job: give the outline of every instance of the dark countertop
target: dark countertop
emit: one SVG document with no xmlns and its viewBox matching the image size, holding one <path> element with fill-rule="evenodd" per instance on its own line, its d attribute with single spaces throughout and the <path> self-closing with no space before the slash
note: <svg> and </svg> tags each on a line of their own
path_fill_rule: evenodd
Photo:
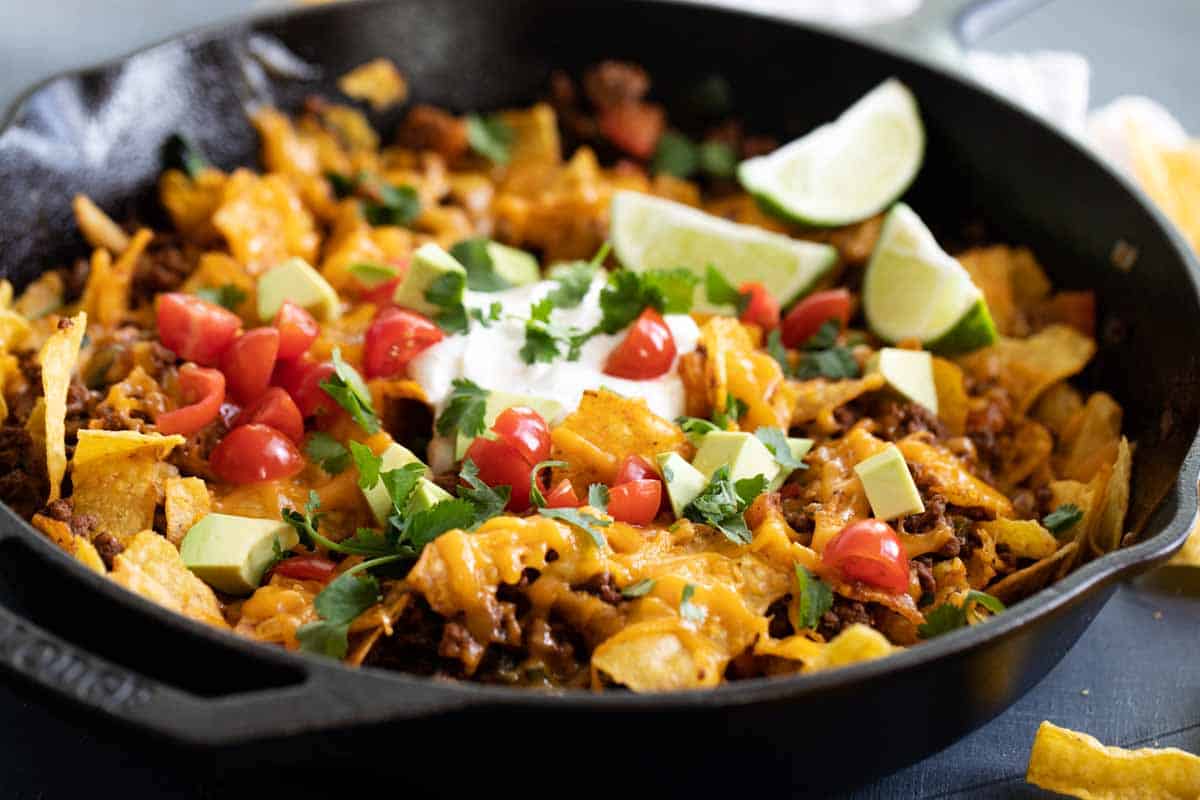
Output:
<svg viewBox="0 0 1200 800">
<path fill-rule="evenodd" d="M 1200 578 L 1200 573 L 1173 569 L 1121 587 L 1074 649 L 1033 691 L 994 721 L 940 753 L 852 794 L 852 798 L 1029 798 L 1050 796 L 1024 784 L 1023 775 L 1034 733 L 1042 719 L 1089 732 L 1106 743 L 1128 746 L 1174 746 L 1200 753 Z M 989 50 L 1071 49 L 1081 52 L 1091 60 L 1093 105 L 1130 93 L 1146 94 L 1164 103 L 1193 131 L 1200 129 L 1192 45 L 1200 38 L 1200 9 L 1193 0 L 1150 0 L 1137 4 L 1080 0 L 1054 0 L 978 43 Z M 73 714 L 67 706 L 31 700 L 16 688 L 0 683 L 0 795 L 16 800 L 73 797 L 97 791 L 126 797 L 223 798 L 242 795 L 247 787 L 203 775 L 193 760 L 169 766 L 159 753 L 145 751 Z M 7 67 L 0 76 L 0 103 L 8 103 L 20 88 L 52 71 L 109 57 L 198 23 L 228 17 L 247 8 L 247 0 L 209 0 L 205 3 L 70 0 L 35 5 L 15 0 L 0 0 L 0 52 Z M 302 785 L 289 785 L 286 776 L 270 776 L 277 795 L 298 798 L 315 796 Z M 930 697 L 929 703 L 956 702 L 954 697 Z"/>
</svg>

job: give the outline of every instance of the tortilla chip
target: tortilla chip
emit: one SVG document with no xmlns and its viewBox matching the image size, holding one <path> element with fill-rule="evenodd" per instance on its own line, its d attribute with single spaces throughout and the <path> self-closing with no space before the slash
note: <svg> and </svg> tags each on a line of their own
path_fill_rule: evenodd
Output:
<svg viewBox="0 0 1200 800">
<path fill-rule="evenodd" d="M 537 165 L 559 165 L 562 161 L 562 149 L 556 115 L 554 109 L 546 103 L 538 103 L 527 109 L 501 111 L 500 116 L 513 133 L 513 140 L 510 152 L 510 165 L 516 166 Z"/>
<path fill-rule="evenodd" d="M 1083 399 L 1079 391 L 1066 382 L 1061 382 L 1047 388 L 1032 409 L 1031 416 L 1051 430 L 1055 435 L 1062 437 L 1064 433 L 1083 409 Z"/>
<path fill-rule="evenodd" d="M 60 320 L 60 327 L 49 338 L 43 346 L 38 357 L 42 375 L 43 394 L 45 399 L 45 427 L 46 459 L 49 482 L 49 503 L 59 499 L 62 480 L 67 467 L 65 433 L 66 402 L 69 385 L 77 362 L 81 344 L 87 327 L 87 314 L 81 311 L 73 318 Z"/>
<path fill-rule="evenodd" d="M 102 210 L 86 195 L 76 194 L 73 200 L 73 208 L 78 226 L 86 241 L 94 248 L 102 248 L 116 254 L 124 252 L 130 243 L 129 236 Z"/>
<path fill-rule="evenodd" d="M 882 633 L 864 624 L 856 623 L 845 628 L 828 643 L 820 652 L 818 657 L 806 663 L 804 671 L 811 672 L 838 667 L 880 658 L 902 649 L 892 645 Z"/>
<path fill-rule="evenodd" d="M 189 529 L 211 510 L 211 499 L 204 480 L 194 477 L 181 478 L 171 477 L 165 480 L 165 500 L 166 538 L 178 548 Z"/>
<path fill-rule="evenodd" d="M 1097 392 L 1089 397 L 1083 410 L 1063 432 L 1061 437 L 1059 453 L 1055 459 L 1055 473 L 1062 478 L 1084 481 L 1088 481 L 1103 467 L 1114 463 L 1117 457 L 1123 412 L 1120 405 L 1107 393 Z"/>
<path fill-rule="evenodd" d="M 159 197 L 163 207 L 167 209 L 175 228 L 188 240 L 200 244 L 208 244 L 219 240 L 220 236 L 212 222 L 213 215 L 221 203 L 226 177 L 224 173 L 216 169 L 205 168 L 193 179 L 180 170 L 170 169 L 163 172 L 159 180 Z"/>
<path fill-rule="evenodd" d="M 916 434 L 899 441 L 898 446 L 907 461 L 919 465 L 930 484 L 933 492 L 944 497 L 948 503 L 964 507 L 977 507 L 986 509 L 996 517 L 1010 517 L 1013 512 L 1011 501 L 1001 493 L 973 475 L 958 458 L 943 447 L 924 441 Z"/>
<path fill-rule="evenodd" d="M 408 89 L 405 79 L 393 62 L 386 58 L 377 58 L 357 67 L 339 78 L 338 87 L 344 94 L 355 99 L 368 102 L 374 110 L 381 111 L 393 105 L 402 103 L 407 99 Z"/>
<path fill-rule="evenodd" d="M 94 514 L 99 521 L 100 528 L 124 542 L 140 531 L 153 527 L 156 508 L 165 491 L 164 486 L 167 476 L 162 461 L 175 446 L 184 442 L 184 437 L 137 433 L 133 431 L 111 431 L 84 429 L 79 431 L 78 442 L 72 464 L 73 500 L 76 512 Z"/>
<path fill-rule="evenodd" d="M 1133 750 L 1105 746 L 1092 736 L 1059 727 L 1044 720 L 1039 727 L 1033 744 L 1026 776 L 1028 782 L 1048 790 L 1088 800 L 1121 800 L 1125 798 L 1195 798 L 1200 796 L 1200 757 L 1176 748 L 1144 748 Z"/>
<path fill-rule="evenodd" d="M 144 530 L 133 536 L 122 552 L 115 557 L 111 578 L 127 589 L 162 606 L 196 620 L 221 628 L 228 628 L 218 600 L 212 589 L 189 571 L 184 565 L 178 550 L 163 537 L 150 530 Z"/>
<path fill-rule="evenodd" d="M 788 427 L 788 418 L 794 416 L 795 401 L 790 388 L 804 384 L 785 384 L 782 369 L 772 356 L 756 348 L 757 338 L 737 320 L 729 317 L 714 317 L 701 327 L 700 345 L 706 354 L 705 365 L 710 409 L 724 409 L 730 395 L 747 406 L 740 423 L 749 431 L 762 426 Z"/>
<path fill-rule="evenodd" d="M 1019 558 L 1041 559 L 1051 556 L 1058 550 L 1059 544 L 1058 540 L 1036 520 L 997 519 L 978 523 L 978 527 L 988 533 L 998 546 L 1004 545 L 1011 554 Z"/>
<path fill-rule="evenodd" d="M 631 624 L 602 643 L 593 654 L 591 661 L 594 685 L 599 685 L 599 678 L 602 673 L 613 681 L 637 692 L 677 690 L 713 686 L 720 683 L 728 657 L 704 637 L 669 616 Z"/>
<path fill-rule="evenodd" d="M 19 349 L 31 335 L 32 329 L 27 319 L 18 312 L 6 309 L 0 309 L 0 351 L 8 352 Z"/>
<path fill-rule="evenodd" d="M 102 559 L 93 544 L 87 539 L 71 531 L 69 524 L 40 514 L 35 514 L 32 520 L 32 525 L 42 532 L 63 550 L 90 569 L 100 574 L 106 574 L 107 570 Z"/>
<path fill-rule="evenodd" d="M 835 410 L 868 392 L 880 390 L 887 382 L 881 373 L 872 373 L 858 379 L 832 381 L 820 378 L 799 382 L 788 382 L 793 394 L 791 425 L 801 425 L 815 420 L 822 431 L 832 433 L 839 428 L 833 414 Z"/>
<path fill-rule="evenodd" d="M 938 403 L 938 416 L 949 434 L 953 436 L 960 436 L 964 434 L 968 410 L 968 397 L 964 383 L 963 371 L 957 364 L 942 358 L 934 356 L 932 360 L 933 364 L 933 374 Z"/>
<path fill-rule="evenodd" d="M 1074 562 L 1080 548 L 1077 542 L 1070 542 L 1057 550 L 1054 554 L 1008 576 L 987 587 L 987 592 L 1008 605 L 1031 595 L 1048 585 L 1069 569 Z"/>
<path fill-rule="evenodd" d="M 1040 423 L 1027 419 L 1022 419 L 1015 423 L 1013 432 L 1007 446 L 1000 449 L 997 460 L 995 482 L 1003 489 L 1010 490 L 1023 482 L 1049 460 L 1054 444 L 1052 434 Z"/>
<path fill-rule="evenodd" d="M 60 309 L 63 303 L 64 285 L 61 275 L 56 271 L 47 271 L 27 285 L 21 294 L 12 305 L 12 309 L 28 320 L 36 320 Z"/>
<path fill-rule="evenodd" d="M 1091 531 L 1090 543 L 1093 553 L 1099 556 L 1112 551 L 1120 546 L 1124 530 L 1124 522 L 1129 502 L 1132 465 L 1132 450 L 1127 440 L 1123 436 L 1119 443 L 1117 457 L 1107 481 L 1104 497 L 1094 526 Z"/>
<path fill-rule="evenodd" d="M 221 204 L 212 217 L 213 224 L 225 238 L 233 255 L 252 275 L 256 275 L 295 255 L 312 264 L 316 256 L 320 238 L 311 215 L 304 206 L 295 188 L 284 175 L 270 174 L 261 177 L 246 169 L 238 169 L 223 183 Z"/>
<path fill-rule="evenodd" d="M 164 459 L 175 447 L 185 443 L 185 437 L 178 435 L 165 436 L 157 433 L 142 433 L 128 430 L 116 431 L 93 429 L 79 430 L 78 441 L 72 464 L 77 468 L 88 464 L 99 459 L 149 453 L 154 460 Z"/>
<path fill-rule="evenodd" d="M 1002 338 L 996 344 L 959 358 L 958 363 L 978 381 L 996 383 L 1008 390 L 1017 412 L 1023 415 L 1048 387 L 1079 372 L 1084 368 L 1096 350 L 1095 342 L 1068 325 L 1054 324 L 1025 339 Z"/>
</svg>

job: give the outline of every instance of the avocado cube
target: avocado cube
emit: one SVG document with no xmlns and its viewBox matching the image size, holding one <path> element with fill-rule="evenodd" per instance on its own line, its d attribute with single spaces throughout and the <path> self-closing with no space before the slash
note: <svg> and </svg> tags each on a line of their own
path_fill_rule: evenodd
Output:
<svg viewBox="0 0 1200 800">
<path fill-rule="evenodd" d="M 882 348 L 868 360 L 867 371 L 882 374 L 891 389 L 910 401 L 920 404 L 936 415 L 938 411 L 938 400 L 933 371 L 932 355 L 928 352 L 895 348 Z"/>
<path fill-rule="evenodd" d="M 691 465 L 709 479 L 716 470 L 723 465 L 729 465 L 731 478 L 735 481 L 762 475 L 769 485 L 782 469 L 771 453 L 761 441 L 751 433 L 736 431 L 714 431 L 704 436 Z"/>
<path fill-rule="evenodd" d="M 788 437 L 787 441 L 793 458 L 797 460 L 802 460 L 805 455 L 810 451 L 814 443 L 812 439 L 792 437 Z M 781 469 L 774 479 L 769 482 L 768 489 L 772 491 L 779 489 L 787 478 L 792 474 L 793 470 Z"/>
<path fill-rule="evenodd" d="M 854 468 L 863 486 L 875 517 L 879 519 L 886 520 L 923 512 L 924 505 L 902 453 L 894 444 L 889 444 L 883 451 L 860 462 Z"/>
<path fill-rule="evenodd" d="M 530 253 L 492 241 L 487 241 L 486 249 L 491 260 L 492 268 L 497 275 L 513 287 L 522 286 L 537 282 L 541 277 L 540 267 L 536 258 Z"/>
<path fill-rule="evenodd" d="M 289 525 L 279 520 L 252 518 L 210 512 L 189 529 L 181 544 L 180 553 L 185 566 L 207 584 L 218 590 L 233 595 L 248 595 L 257 588 L 267 567 L 275 557 L 277 543 L 279 551 L 288 551 L 299 543 L 298 533 Z"/>
<path fill-rule="evenodd" d="M 551 427 L 565 412 L 564 406 L 555 399 L 506 392 L 498 390 L 491 390 L 488 395 L 485 408 L 484 421 L 485 429 L 490 429 L 502 412 L 516 406 L 524 406 L 532 409 L 542 416 Z M 455 458 L 461 461 L 474 438 L 459 433 L 455 445 Z"/>
<path fill-rule="evenodd" d="M 398 305 L 431 317 L 443 309 L 442 305 L 436 304 L 427 299 L 428 291 L 439 281 L 452 282 L 450 297 L 461 301 L 467 280 L 466 270 L 455 258 L 435 243 L 430 242 L 417 249 L 411 259 L 408 273 L 393 293 L 393 300 Z"/>
<path fill-rule="evenodd" d="M 362 492 L 376 519 L 380 524 L 385 524 L 392 513 L 392 501 L 381 479 L 368 489 L 363 489 Z M 380 455 L 381 462 L 380 471 L 382 473 L 397 469 L 411 463 L 423 463 L 411 451 L 397 443 L 391 443 Z"/>
<path fill-rule="evenodd" d="M 301 258 L 291 258 L 270 269 L 259 277 L 257 287 L 257 310 L 260 319 L 265 322 L 272 321 L 285 301 L 289 301 L 308 310 L 313 316 L 322 321 L 334 319 L 340 315 L 340 300 L 337 293 L 319 273 Z"/>
<path fill-rule="evenodd" d="M 702 493 L 708 482 L 707 477 L 677 453 L 673 452 L 656 454 L 656 461 L 665 481 L 672 510 L 676 517 L 682 519 L 684 510 L 693 500 Z"/>
<path fill-rule="evenodd" d="M 410 497 L 408 505 L 408 512 L 414 513 L 431 508 L 441 502 L 454 499 L 451 494 L 427 478 L 421 478 Z"/>
</svg>

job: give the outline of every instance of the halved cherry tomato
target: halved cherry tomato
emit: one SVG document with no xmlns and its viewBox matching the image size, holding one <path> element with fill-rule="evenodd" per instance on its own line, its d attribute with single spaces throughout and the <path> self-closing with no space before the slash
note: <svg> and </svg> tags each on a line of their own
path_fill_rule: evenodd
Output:
<svg viewBox="0 0 1200 800">
<path fill-rule="evenodd" d="M 416 355 L 445 338 L 442 330 L 431 320 L 415 312 L 395 307 L 381 309 L 365 333 L 363 357 L 364 371 L 367 378 L 380 377 L 390 377 L 399 374 Z"/>
<path fill-rule="evenodd" d="M 740 316 L 740 322 L 756 325 L 766 331 L 772 330 L 778 326 L 780 321 L 780 304 L 769 292 L 763 284 L 756 282 L 749 282 L 742 285 L 739 290 L 744 302 L 744 308 Z"/>
<path fill-rule="evenodd" d="M 192 363 L 187 363 L 179 370 L 179 383 L 181 399 L 185 404 L 177 409 L 158 415 L 155 422 L 158 432 L 165 435 L 176 434 L 189 435 L 199 430 L 217 418 L 224 401 L 226 382 L 225 376 L 217 370 L 198 367 Z"/>
<path fill-rule="evenodd" d="M 225 374 L 229 392 L 236 401 L 243 404 L 251 403 L 266 391 L 276 361 L 281 339 L 278 329 L 267 327 L 261 327 L 245 332 L 228 347 L 221 358 L 221 370 Z"/>
<path fill-rule="evenodd" d="M 289 301 L 284 301 L 272 324 L 279 331 L 279 343 L 277 357 L 281 359 L 294 359 L 304 354 L 319 335 L 319 323 L 307 310 Z"/>
<path fill-rule="evenodd" d="M 653 155 L 665 126 L 665 113 L 661 106 L 639 102 L 628 102 L 606 108 L 599 114 L 598 124 L 602 134 L 617 147 L 625 152 L 644 160 Z"/>
<path fill-rule="evenodd" d="M 786 347 L 800 347 L 814 335 L 826 321 L 837 319 L 843 329 L 848 322 L 852 303 L 851 293 L 843 287 L 814 293 L 806 297 L 794 306 L 784 318 L 781 324 L 781 340 Z"/>
<path fill-rule="evenodd" d="M 228 483 L 247 484 L 294 476 L 304 468 L 305 460 L 290 439 L 278 430 L 262 424 L 251 424 L 238 427 L 229 432 L 213 450 L 209 460 L 211 469 L 217 477 Z"/>
<path fill-rule="evenodd" d="M 657 514 L 662 500 L 662 482 L 656 479 L 640 479 L 618 484 L 609 490 L 608 512 L 614 519 L 631 524 L 644 525 L 653 520 Z"/>
<path fill-rule="evenodd" d="M 379 309 L 394 306 L 394 296 L 396 287 L 402 282 L 403 277 L 396 277 L 366 292 L 362 295 L 362 299 L 373 304 Z"/>
<path fill-rule="evenodd" d="M 672 333 L 660 314 L 653 308 L 647 307 L 630 328 L 624 340 L 610 354 L 603 369 L 606 374 L 634 380 L 652 379 L 664 374 L 670 369 L 677 352 Z"/>
<path fill-rule="evenodd" d="M 846 526 L 827 543 L 822 553 L 823 561 L 843 574 L 847 579 L 862 582 L 895 593 L 906 592 L 909 586 L 909 563 L 900 540 L 891 527 L 881 520 L 867 519 L 857 521 Z"/>
<path fill-rule="evenodd" d="M 294 556 L 280 562 L 271 570 L 273 574 L 300 580 L 309 580 L 327 582 L 332 578 L 338 566 L 332 560 L 319 556 Z"/>
<path fill-rule="evenodd" d="M 549 458 L 551 445 L 549 428 L 542 416 L 532 409 L 522 406 L 514 406 L 502 412 L 497 418 L 492 427 L 493 431 L 519 453 L 526 461 L 530 468 L 539 462 Z"/>
<path fill-rule="evenodd" d="M 550 508 L 564 508 L 568 507 L 575 508 L 581 506 L 582 502 L 575 493 L 572 483 L 569 479 L 564 478 L 549 492 L 545 494 L 546 506 Z"/>
<path fill-rule="evenodd" d="M 156 318 L 159 336 L 163 345 L 185 360 L 192 361 L 204 366 L 214 366 L 222 353 L 234 340 L 241 325 L 241 319 L 227 309 L 193 295 L 181 293 L 164 293 L 157 298 Z"/>
<path fill-rule="evenodd" d="M 659 474 L 647 460 L 640 455 L 632 454 L 626 456 L 621 462 L 612 484 L 617 485 L 636 480 L 650 479 L 659 480 Z"/>
<path fill-rule="evenodd" d="M 465 457 L 475 463 L 479 471 L 479 478 L 490 487 L 509 486 L 511 490 L 510 498 L 506 506 L 507 511 L 522 512 L 529 508 L 530 481 L 532 464 L 515 448 L 504 439 L 491 439 L 481 436 L 475 439 L 467 449 Z"/>
<path fill-rule="evenodd" d="M 278 430 L 294 442 L 299 443 L 304 437 L 304 425 L 302 416 L 295 403 L 285 390 L 279 387 L 271 387 L 255 401 L 244 409 L 233 421 L 231 428 L 249 424 L 257 424 L 266 425 Z"/>
<path fill-rule="evenodd" d="M 271 383 L 284 389 L 292 398 L 303 417 L 308 417 L 319 412 L 332 414 L 337 408 L 336 403 L 319 385 L 335 373 L 331 362 L 315 362 L 305 355 L 300 358 L 290 362 L 278 361 L 271 378 Z"/>
</svg>

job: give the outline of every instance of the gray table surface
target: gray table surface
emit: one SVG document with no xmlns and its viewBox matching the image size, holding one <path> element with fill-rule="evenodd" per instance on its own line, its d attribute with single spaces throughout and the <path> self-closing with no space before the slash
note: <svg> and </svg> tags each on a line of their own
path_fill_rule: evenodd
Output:
<svg viewBox="0 0 1200 800">
<path fill-rule="evenodd" d="M 1048 795 L 1024 784 L 1023 774 L 1034 732 L 1043 719 L 1090 732 L 1107 743 L 1131 746 L 1175 746 L 1200 753 L 1200 579 L 1159 577 L 1121 587 L 1078 644 L 1038 687 L 994 721 L 946 750 L 851 795 L 855 798 L 1034 798 Z M 1148 94 L 1171 108 L 1191 131 L 1200 131 L 1200 86 L 1195 79 L 1194 43 L 1200 40 L 1200 0 L 1144 0 L 1140 3 L 1054 0 L 977 43 L 991 50 L 1069 49 L 1083 53 L 1092 63 L 1092 101 L 1099 104 L 1122 94 Z M 0 793 L 18 799 L 70 797 L 103 784 L 127 797 L 218 798 L 238 794 L 222 782 L 199 783 L 185 774 L 164 769 L 106 735 L 79 724 L 65 708 L 37 703 L 0 684 Z M 65 0 L 36 4 L 21 0 L 0 0 L 0 106 L 8 103 L 26 85 L 53 72 L 114 56 L 192 26 L 235 16 L 251 5 L 247 0 L 107 0 Z M 301 788 L 279 785 L 291 798 L 306 796 Z M 954 697 L 931 697 L 929 702 L 955 702 Z"/>
</svg>

